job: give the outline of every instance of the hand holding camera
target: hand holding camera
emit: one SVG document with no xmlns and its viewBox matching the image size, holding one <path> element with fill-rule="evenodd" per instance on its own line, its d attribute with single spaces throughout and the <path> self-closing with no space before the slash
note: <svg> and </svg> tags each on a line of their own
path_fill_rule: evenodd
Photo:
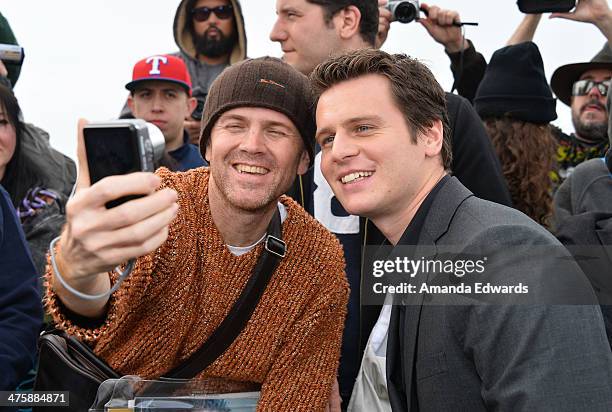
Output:
<svg viewBox="0 0 612 412">
<path fill-rule="evenodd" d="M 169 189 L 157 190 L 161 183 L 159 178 L 150 172 L 131 172 L 131 168 L 146 164 L 142 158 L 131 165 L 118 163 L 115 158 L 105 163 L 102 152 L 92 153 L 92 144 L 86 147 L 84 128 L 88 130 L 88 140 L 92 139 L 91 130 L 95 131 L 93 140 L 105 137 L 116 138 L 117 129 L 125 129 L 125 123 L 103 128 L 99 123 L 86 126 L 86 121 L 80 121 L 78 146 L 79 170 L 77 194 L 68 201 L 66 208 L 66 224 L 62 233 L 57 256 L 58 268 L 64 279 L 74 288 L 86 294 L 96 295 L 110 290 L 110 282 L 107 272 L 130 259 L 152 252 L 164 242 L 168 235 L 168 225 L 175 217 L 178 209 L 176 191 Z M 94 317 L 103 314 L 107 299 L 97 301 L 85 301 L 71 294 L 55 280 L 53 284 L 65 305 L 78 313 Z M 109 171 L 118 164 L 130 168 L 125 175 L 102 176 L 102 171 Z M 129 195 L 139 195 L 140 197 L 111 208 L 106 207 L 110 202 Z M 123 141 L 115 144 L 115 148 L 132 143 Z M 131 134 L 132 139 L 143 138 L 143 135 Z M 88 164 L 88 159 L 96 159 L 97 164 Z M 147 151 L 143 144 L 144 151 L 137 152 L 140 156 Z M 90 187 L 90 171 L 94 183 Z"/>
<path fill-rule="evenodd" d="M 409 23 L 416 20 L 424 26 L 435 41 L 443 45 L 447 51 L 451 53 L 460 51 L 468 47 L 468 43 L 463 38 L 461 30 L 461 26 L 466 25 L 477 25 L 477 23 L 462 22 L 457 11 L 442 9 L 436 6 L 430 6 L 417 0 L 379 0 L 379 24 L 376 47 L 380 48 L 386 39 L 392 21 L 398 21 L 402 23 Z M 422 17 L 420 12 L 427 17 Z"/>
<path fill-rule="evenodd" d="M 610 21 L 610 8 L 607 0 L 581 0 L 576 3 L 576 8 L 571 12 L 557 12 L 550 15 L 550 19 L 559 18 L 583 22 L 587 23 L 591 23 L 600 28 Z"/>
<path fill-rule="evenodd" d="M 421 8 L 428 17 L 419 19 L 419 21 L 425 28 L 434 40 L 444 46 L 447 52 L 452 53 L 458 52 L 468 47 L 467 41 L 463 38 L 460 27 L 454 23 L 461 22 L 459 13 L 457 11 L 441 9 L 440 7 L 432 6 L 422 3 Z"/>
</svg>

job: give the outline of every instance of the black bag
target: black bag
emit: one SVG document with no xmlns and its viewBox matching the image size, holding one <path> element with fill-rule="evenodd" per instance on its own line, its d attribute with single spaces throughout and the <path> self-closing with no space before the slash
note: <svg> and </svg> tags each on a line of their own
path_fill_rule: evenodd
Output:
<svg viewBox="0 0 612 412">
<path fill-rule="evenodd" d="M 122 377 L 95 355 L 89 347 L 63 331 L 54 330 L 41 333 L 39 340 L 39 356 L 36 380 L 34 386 L 34 391 L 69 391 L 69 407 L 34 407 L 33 412 L 55 412 L 88 411 L 94 401 L 100 384 L 107 379 L 118 379 Z M 195 353 L 168 373 L 164 378 L 177 379 L 191 379 L 222 355 L 241 332 L 254 311 L 279 261 L 285 254 L 286 246 L 281 237 L 281 222 L 278 208 L 268 227 L 264 250 L 253 270 L 248 282 L 226 317 L 219 326 Z"/>
<path fill-rule="evenodd" d="M 568 12 L 575 7 L 575 0 L 518 0 L 517 3 L 519 9 L 522 13 L 531 14 L 535 14 L 553 12 Z"/>
<path fill-rule="evenodd" d="M 34 387 L 34 391 L 69 391 L 69 407 L 41 407 L 40 411 L 87 411 L 91 405 L 96 396 L 99 385 L 105 380 L 120 377 L 116 372 L 94 354 L 90 348 L 75 338 L 60 330 L 52 330 L 41 334 L 39 341 L 39 355 L 36 379 Z"/>
</svg>

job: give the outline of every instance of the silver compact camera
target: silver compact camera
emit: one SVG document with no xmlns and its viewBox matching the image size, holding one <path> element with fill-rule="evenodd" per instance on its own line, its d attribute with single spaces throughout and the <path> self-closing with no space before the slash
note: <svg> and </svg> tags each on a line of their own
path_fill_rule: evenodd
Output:
<svg viewBox="0 0 612 412">
<path fill-rule="evenodd" d="M 401 23 L 409 23 L 420 18 L 420 6 L 418 0 L 391 0 L 387 3 L 386 7 L 392 14 L 394 20 L 398 21 Z"/>
<path fill-rule="evenodd" d="M 0 44 L 0 60 L 5 63 L 12 63 L 18 65 L 22 65 L 24 58 L 24 51 L 23 47 L 17 45 L 5 44 Z"/>
<path fill-rule="evenodd" d="M 120 175 L 141 171 L 148 172 L 154 172 L 159 165 L 165 151 L 165 139 L 160 129 L 156 126 L 141 119 L 126 119 L 106 122 L 94 122 L 87 124 L 84 128 L 84 141 L 91 185 L 107 176 Z M 132 199 L 141 196 L 127 196 L 107 203 L 106 207 L 110 208 Z"/>
</svg>

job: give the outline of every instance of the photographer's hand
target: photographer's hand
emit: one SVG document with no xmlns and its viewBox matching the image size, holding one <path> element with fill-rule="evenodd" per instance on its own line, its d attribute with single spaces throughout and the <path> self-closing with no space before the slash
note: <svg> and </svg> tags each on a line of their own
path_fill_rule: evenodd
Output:
<svg viewBox="0 0 612 412">
<path fill-rule="evenodd" d="M 201 126 L 200 121 L 193 119 L 190 115 L 185 118 L 184 124 L 184 128 L 188 134 L 190 139 L 190 143 L 197 145 L 199 145 L 200 132 Z"/>
<path fill-rule="evenodd" d="M 8 75 L 8 71 L 6 67 L 2 61 L 0 59 L 0 77 L 7 77 Z"/>
<path fill-rule="evenodd" d="M 94 295 L 106 292 L 110 289 L 110 280 L 107 272 L 130 259 L 150 253 L 159 247 L 168 237 L 168 225 L 174 218 L 178 209 L 176 192 L 170 189 L 156 190 L 160 184 L 160 179 L 152 173 L 133 173 L 128 175 L 106 177 L 90 187 L 83 141 L 83 127 L 87 122 L 80 121 L 77 153 L 79 160 L 79 176 L 76 195 L 69 200 L 66 206 L 66 222 L 58 244 L 57 265 L 63 279 L 72 287 L 84 293 Z M 62 301 L 70 310 L 87 317 L 97 317 L 103 315 L 108 298 L 93 301 L 80 299 L 62 287 L 61 283 L 53 277 L 52 286 Z M 109 201 L 129 194 L 141 194 L 146 196 L 130 201 L 111 209 L 106 209 L 105 204 Z"/>
<path fill-rule="evenodd" d="M 451 10 L 442 9 L 436 6 L 430 6 L 421 2 L 421 9 L 428 14 L 428 18 L 420 18 L 419 22 L 423 25 L 434 40 L 443 45 L 448 53 L 456 53 L 469 47 L 467 40 L 464 40 L 461 32 L 461 28 L 453 25 L 454 22 L 460 22 L 461 20 L 458 12 Z"/>
<path fill-rule="evenodd" d="M 379 12 L 379 17 L 378 32 L 376 38 L 376 42 L 375 46 L 378 50 L 383 45 L 387 38 L 390 29 L 390 25 L 393 20 L 393 15 L 386 7 L 388 0 L 378 0 Z"/>
<path fill-rule="evenodd" d="M 563 13 L 551 13 L 550 18 L 561 18 L 576 21 L 591 23 L 595 25 L 604 35 L 609 43 L 612 38 L 612 12 L 609 7 L 607 0 L 578 0 L 576 7 L 573 12 Z"/>
</svg>

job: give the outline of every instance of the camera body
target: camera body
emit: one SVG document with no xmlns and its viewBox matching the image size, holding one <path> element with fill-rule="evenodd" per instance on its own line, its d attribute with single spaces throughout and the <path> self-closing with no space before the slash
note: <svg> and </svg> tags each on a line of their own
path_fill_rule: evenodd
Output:
<svg viewBox="0 0 612 412">
<path fill-rule="evenodd" d="M 24 51 L 23 47 L 17 45 L 7 44 L 0 44 L 0 60 L 4 63 L 12 63 L 18 65 L 22 65 L 24 58 Z"/>
<path fill-rule="evenodd" d="M 392 14 L 394 20 L 398 21 L 401 23 L 409 23 L 420 18 L 420 6 L 418 0 L 391 0 L 387 3 L 386 7 Z"/>
<path fill-rule="evenodd" d="M 84 127 L 84 140 L 91 185 L 108 176 L 119 175 L 142 171 L 147 172 L 154 172 L 163 156 L 165 145 L 164 137 L 160 129 L 156 126 L 141 119 L 124 119 L 108 122 L 92 122 Z M 107 203 L 106 208 L 114 207 L 127 201 L 141 196 L 126 196 Z"/>
<path fill-rule="evenodd" d="M 192 95 L 197 100 L 197 104 L 196 108 L 192 111 L 191 117 L 195 120 L 199 121 L 201 120 L 207 96 L 207 93 L 200 88 L 196 86 L 193 90 Z"/>
<path fill-rule="evenodd" d="M 553 12 L 568 12 L 575 7 L 576 0 L 518 0 L 517 4 L 521 12 L 527 14 L 535 14 Z"/>
</svg>

